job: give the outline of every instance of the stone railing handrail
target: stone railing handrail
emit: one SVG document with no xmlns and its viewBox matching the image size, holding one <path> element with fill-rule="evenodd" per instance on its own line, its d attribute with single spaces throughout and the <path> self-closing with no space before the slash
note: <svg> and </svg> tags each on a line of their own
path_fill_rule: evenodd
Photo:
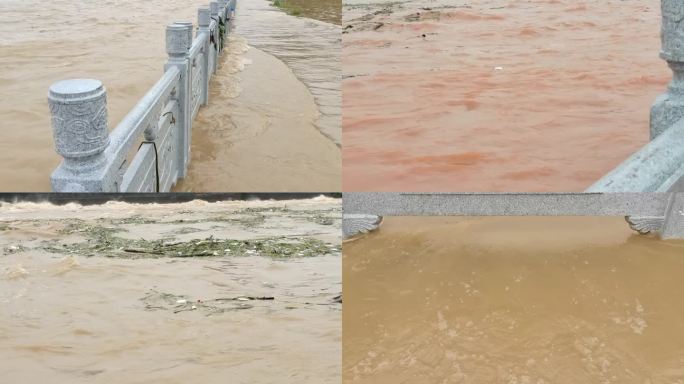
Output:
<svg viewBox="0 0 684 384">
<path fill-rule="evenodd" d="M 684 191 L 684 99 L 684 23 L 680 23 L 684 17 L 684 3 L 680 0 L 661 0 L 662 18 L 661 38 L 662 42 L 661 58 L 665 60 L 673 73 L 673 78 L 665 94 L 658 97 L 651 109 L 650 122 L 651 142 L 621 164 L 590 187 L 586 192 L 651 192 Z"/>
<path fill-rule="evenodd" d="M 372 193 L 351 192 L 343 194 L 343 231 L 346 238 L 376 229 L 382 216 L 625 216 L 631 228 L 641 233 L 660 232 L 662 239 L 684 238 L 684 193 L 569 193 L 535 194 L 515 193 L 511 194 L 447 193 Z"/>
<path fill-rule="evenodd" d="M 682 191 L 681 179 L 684 174 L 684 119 L 674 124 L 629 158 L 590 187 L 586 192 L 655 192 Z"/>
<path fill-rule="evenodd" d="M 209 83 L 218 66 L 218 57 L 222 52 L 225 38 L 235 10 L 236 0 L 221 0 L 210 3 L 210 7 L 199 9 L 197 30 L 193 39 L 193 22 L 176 22 L 166 27 L 166 48 L 168 60 L 161 78 L 110 133 L 107 122 L 106 89 L 100 81 L 89 79 L 74 79 L 61 81 L 52 85 L 48 95 L 56 150 L 64 159 L 51 176 L 52 189 L 56 192 L 168 192 L 178 180 L 186 175 L 190 154 L 192 125 L 200 107 L 209 103 Z"/>
</svg>

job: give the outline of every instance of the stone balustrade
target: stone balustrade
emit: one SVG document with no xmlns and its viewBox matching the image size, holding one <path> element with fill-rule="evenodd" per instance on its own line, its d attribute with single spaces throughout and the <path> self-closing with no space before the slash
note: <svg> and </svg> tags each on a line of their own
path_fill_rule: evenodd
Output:
<svg viewBox="0 0 684 384">
<path fill-rule="evenodd" d="M 651 142 L 583 193 L 549 194 L 460 194 L 438 193 L 343 193 L 343 231 L 346 238 L 377 229 L 384 216 L 625 216 L 631 228 L 640 233 L 659 232 L 663 239 L 684 239 L 684 193 L 673 193 L 684 190 L 684 100 L 684 5 L 683 0 L 662 0 L 662 47 L 661 56 L 673 71 L 674 76 L 665 94 L 657 98 L 651 112 Z"/>
<path fill-rule="evenodd" d="M 343 231 L 346 238 L 377 229 L 383 216 L 625 216 L 631 228 L 640 233 L 658 232 L 663 239 L 684 239 L 684 193 L 601 193 L 509 194 L 447 193 L 354 193 L 343 193 Z"/>
<path fill-rule="evenodd" d="M 235 12 L 236 0 L 223 0 L 210 3 L 210 7 L 199 9 L 197 29 L 192 22 L 176 22 L 166 27 L 166 49 L 168 57 L 162 77 L 110 133 L 107 121 L 107 90 L 100 81 L 89 79 L 73 79 L 57 82 L 50 87 L 48 96 L 56 152 L 64 158 L 51 177 L 52 189 L 56 192 L 168 192 L 178 180 L 186 175 L 190 154 L 193 122 L 201 106 L 208 105 L 210 80 L 216 72 L 230 24 Z"/>
<path fill-rule="evenodd" d="M 666 92 L 657 98 L 651 110 L 650 121 L 650 132 L 652 141 L 590 187 L 586 192 L 651 192 L 684 191 L 684 119 L 684 22 L 684 2 L 680 0 L 661 0 L 662 18 L 662 28 L 661 32 L 662 46 L 660 57 L 666 61 L 673 73 L 673 78 Z"/>
</svg>

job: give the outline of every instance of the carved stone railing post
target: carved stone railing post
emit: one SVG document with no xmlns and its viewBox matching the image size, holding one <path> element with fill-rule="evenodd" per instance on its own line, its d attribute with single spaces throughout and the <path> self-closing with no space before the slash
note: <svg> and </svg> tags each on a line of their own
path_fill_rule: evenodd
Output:
<svg viewBox="0 0 684 384">
<path fill-rule="evenodd" d="M 673 79 L 669 85 L 667 92 L 657 98 L 651 110 L 651 140 L 656 137 L 679 120 L 684 117 L 684 22 L 684 2 L 680 0 L 661 0 L 662 18 L 662 28 L 661 32 L 662 48 L 660 57 L 667 62 L 673 73 Z"/>
<path fill-rule="evenodd" d="M 179 170 L 179 177 L 185 177 L 187 170 L 187 166 L 189 159 L 189 124 L 190 114 L 189 105 L 190 101 L 189 82 L 189 62 L 188 57 L 189 49 L 192 43 L 191 32 L 189 35 L 187 25 L 171 24 L 166 28 L 166 48 L 169 58 L 164 70 L 167 70 L 173 66 L 177 67 L 181 74 L 180 79 L 180 85 L 175 95 L 179 105 L 179 116 L 175 117 L 177 129 L 178 142 Z"/>
<path fill-rule="evenodd" d="M 207 8 L 202 8 L 198 10 L 198 35 L 204 33 L 206 36 L 204 43 L 203 77 L 202 88 L 202 105 L 207 105 L 209 101 L 209 85 L 210 79 L 209 72 L 210 38 L 210 30 L 209 30 L 211 19 L 210 10 Z"/>
<path fill-rule="evenodd" d="M 56 152 L 62 156 L 64 160 L 51 176 L 52 189 L 56 192 L 83 192 L 88 191 L 99 192 L 107 190 L 103 175 L 106 164 L 105 150 L 109 144 L 109 137 L 107 115 L 106 90 L 100 81 L 87 79 L 76 79 L 57 82 L 50 87 L 48 97 Z"/>
<path fill-rule="evenodd" d="M 189 46 L 191 46 L 194 39 L 194 26 L 192 22 L 182 21 L 180 22 L 174 22 L 173 24 L 184 26 L 186 28 L 188 35 Z"/>
</svg>

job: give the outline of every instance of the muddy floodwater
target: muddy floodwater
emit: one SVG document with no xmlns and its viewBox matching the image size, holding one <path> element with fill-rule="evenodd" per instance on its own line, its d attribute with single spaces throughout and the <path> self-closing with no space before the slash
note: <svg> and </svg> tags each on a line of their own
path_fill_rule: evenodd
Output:
<svg viewBox="0 0 684 384">
<path fill-rule="evenodd" d="M 341 307 L 340 200 L 318 198 L 310 200 L 275 202 L 233 202 L 215 203 L 195 202 L 171 205 L 135 205 L 116 203 L 87 207 L 72 205 L 57 207 L 45 204 L 0 205 L 0 353 L 2 382 L 99 383 L 225 383 L 228 377 L 232 383 L 340 383 L 341 368 Z"/>
<path fill-rule="evenodd" d="M 573 0 L 397 1 L 346 0 L 343 13 L 344 191 L 357 191 L 582 191 L 649 141 L 649 109 L 656 96 L 664 91 L 671 75 L 665 62 L 659 59 L 660 2 L 656 0 Z"/>
<path fill-rule="evenodd" d="M 269 191 L 286 192 L 341 191 L 341 109 L 340 26 L 313 19 L 288 15 L 267 0 L 252 0 L 238 3 L 228 47 L 222 60 L 223 65 L 216 76 L 210 97 L 210 105 L 199 113 L 193 134 L 192 160 L 187 178 L 176 187 L 176 191 Z M 330 4 L 325 2 L 319 6 L 309 0 L 310 6 L 304 15 L 326 18 Z"/>
<path fill-rule="evenodd" d="M 661 241 L 654 237 L 637 235 L 630 231 L 623 218 L 387 218 L 378 232 L 344 244 L 343 378 L 345 383 L 505 383 L 509 384 L 574 383 L 684 383 L 684 304 L 681 299 L 681 277 L 684 272 L 684 242 Z"/>
<path fill-rule="evenodd" d="M 264 0 L 239 2 L 233 37 L 210 91 L 213 104 L 203 109 L 195 123 L 193 137 L 191 178 L 177 187 L 178 191 L 219 191 L 254 190 L 285 191 L 340 191 L 341 154 L 339 149 L 341 104 L 340 27 L 326 22 L 289 15 Z M 201 0 L 79 2 L 59 0 L 49 2 L 6 0 L 0 2 L 0 90 L 4 96 L 0 102 L 0 117 L 4 121 L 0 144 L 0 191 L 50 191 L 49 176 L 61 160 L 54 150 L 46 92 L 52 83 L 67 78 L 93 78 L 101 80 L 108 89 L 109 126 L 112 130 L 160 78 L 167 58 L 165 50 L 165 25 L 177 21 L 197 21 L 197 8 L 208 6 L 209 1 Z M 262 40 L 285 51 L 304 46 L 309 53 L 289 62 L 252 41 L 259 35 L 247 33 L 248 28 L 272 37 Z M 301 16 L 330 19 L 329 2 L 317 6 L 313 1 Z M 303 52 L 289 53 L 292 58 Z M 281 174 L 291 174 L 285 181 Z"/>
</svg>

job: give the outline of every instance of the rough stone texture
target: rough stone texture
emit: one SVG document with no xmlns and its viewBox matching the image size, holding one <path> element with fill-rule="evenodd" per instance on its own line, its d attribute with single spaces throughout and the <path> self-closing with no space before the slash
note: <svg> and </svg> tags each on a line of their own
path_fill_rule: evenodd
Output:
<svg viewBox="0 0 684 384">
<path fill-rule="evenodd" d="M 343 217 L 342 227 L 343 231 L 343 237 L 347 239 L 358 235 L 367 233 L 376 230 L 382 222 L 382 217 L 377 215 L 357 214 L 344 214 Z"/>
<path fill-rule="evenodd" d="M 50 87 L 48 99 L 56 150 L 59 154 L 66 158 L 74 159 L 91 157 L 96 154 L 103 152 L 109 143 L 106 100 L 106 90 L 100 81 L 88 79 L 74 79 L 57 82 Z"/>
<path fill-rule="evenodd" d="M 190 111 L 190 71 L 188 58 L 190 49 L 193 42 L 192 35 L 193 23 L 185 23 L 181 24 L 175 23 L 167 27 L 167 51 L 169 58 L 165 68 L 167 70 L 171 67 L 175 67 L 181 72 L 180 86 L 175 96 L 180 107 L 178 114 L 175 118 L 177 126 L 176 132 L 169 133 L 176 138 L 177 144 L 174 146 L 178 149 L 177 158 L 178 164 L 181 168 L 177 170 L 178 177 L 184 177 L 186 173 L 189 159 L 190 133 L 192 118 Z M 182 51 L 182 54 L 177 54 L 178 51 Z"/>
<path fill-rule="evenodd" d="M 662 20 L 661 38 L 662 42 L 662 46 L 661 57 L 667 61 L 684 62 L 684 27 L 681 23 L 684 19 L 684 3 L 680 0 L 661 0 Z"/>
<path fill-rule="evenodd" d="M 668 88 L 667 92 L 657 98 L 651 110 L 651 139 L 655 138 L 664 132 L 673 124 L 684 116 L 684 23 L 684 3 L 680 0 L 661 0 L 662 18 L 662 28 L 661 32 L 662 48 L 660 56 L 666 61 L 673 72 L 673 79 Z"/>
<path fill-rule="evenodd" d="M 679 181 L 684 173 L 684 120 L 679 120 L 664 132 L 590 187 L 586 192 L 681 192 L 682 185 Z"/>
<path fill-rule="evenodd" d="M 210 5 L 210 9 L 212 17 L 217 17 L 219 14 L 219 3 L 217 2 L 211 2 Z"/>
<path fill-rule="evenodd" d="M 209 42 L 211 17 L 209 8 L 202 8 L 198 10 L 198 29 L 197 33 L 199 37 L 203 35 L 203 40 L 204 44 L 203 51 L 204 58 L 202 63 L 203 67 L 202 72 L 203 76 L 202 93 L 202 105 L 207 105 L 209 101 L 210 61 L 209 55 L 210 53 L 210 40 Z"/>
<path fill-rule="evenodd" d="M 198 33 L 197 37 L 194 41 L 189 53 L 190 88 L 189 109 L 190 113 L 189 126 L 191 129 L 192 122 L 196 116 L 203 101 L 204 89 L 209 87 L 203 83 L 207 81 L 207 77 L 204 72 L 205 70 L 206 34 Z"/>
<path fill-rule="evenodd" d="M 383 216 L 581 216 L 585 215 L 594 216 L 663 216 L 667 206 L 668 194 L 662 193 L 641 194 L 637 193 L 612 193 L 608 194 L 596 193 L 521 194 L 438 193 L 374 193 L 355 192 L 343 194 L 343 214 L 367 214 Z"/>
<path fill-rule="evenodd" d="M 188 36 L 186 26 L 176 24 L 172 24 L 166 27 L 166 51 L 169 57 L 180 58 L 184 57 L 187 53 L 191 45 L 191 40 Z"/>
<path fill-rule="evenodd" d="M 684 239 L 684 193 L 671 194 L 668 206 L 667 213 L 665 217 L 664 227 L 661 235 L 663 239 Z"/>
<path fill-rule="evenodd" d="M 153 185 L 157 191 L 157 168 L 164 172 L 168 172 L 167 161 L 170 157 L 164 155 L 164 146 L 165 140 L 169 135 L 169 130 L 176 131 L 177 102 L 174 97 L 180 85 L 180 72 L 174 67 L 168 70 L 161 79 L 134 108 L 111 134 L 113 144 L 109 156 L 112 168 L 121 168 L 122 176 L 116 178 L 117 185 L 121 185 L 118 190 L 124 192 L 147 192 L 149 185 Z M 159 154 L 150 158 L 145 149 L 145 145 L 139 150 L 130 165 L 126 167 L 125 156 L 138 142 L 138 135 L 144 130 L 147 141 L 153 143 Z M 169 175 L 161 174 L 158 178 L 166 180 Z M 159 191 L 165 192 L 163 184 L 159 183 Z M 177 178 L 178 172 L 174 168 L 172 175 Z M 155 169 L 154 174 L 146 171 L 151 169 Z M 175 166 L 177 170 L 177 161 L 174 161 Z M 156 166 L 158 161 L 161 167 Z M 124 180 L 119 182 L 120 178 Z"/>
<path fill-rule="evenodd" d="M 87 79 L 75 79 L 58 82 L 51 86 L 48 96 L 56 152 L 63 156 L 64 160 L 51 176 L 52 185 L 54 190 L 71 192 L 102 191 L 103 167 L 106 162 L 104 152 L 110 143 L 107 122 L 106 91 L 100 81 Z"/>
<path fill-rule="evenodd" d="M 648 217 L 640 217 L 626 216 L 625 218 L 631 229 L 641 234 L 647 234 L 652 232 L 656 232 L 662 229 L 664 224 L 665 218 L 664 216 Z"/>
<path fill-rule="evenodd" d="M 343 193 L 343 218 L 346 238 L 361 233 L 359 229 L 370 228 L 367 224 L 372 222 L 371 218 L 380 216 L 629 216 L 628 221 L 636 226 L 635 231 L 650 225 L 652 230 L 661 229 L 658 223 L 665 223 L 662 232 L 664 238 L 684 238 L 684 194 L 676 194 L 660 193 L 605 193 L 547 194 L 474 194 L 462 193 L 458 194 L 444 193 Z M 678 203 L 672 204 L 671 198 Z"/>
<path fill-rule="evenodd" d="M 185 27 L 188 35 L 187 37 L 187 41 L 190 42 L 188 46 L 189 47 L 191 46 L 194 38 L 193 36 L 194 30 L 194 26 L 192 22 L 185 21 L 181 21 L 179 22 L 175 22 L 172 24 L 179 25 Z"/>
<path fill-rule="evenodd" d="M 151 193 L 156 192 L 157 188 L 156 175 L 156 156 L 153 144 L 143 143 L 129 167 L 130 172 L 126 172 L 123 177 L 122 184 L 122 190 L 130 192 L 145 193 Z"/>
<path fill-rule="evenodd" d="M 210 9 L 208 8 L 201 8 L 199 9 L 198 10 L 198 28 L 201 29 L 203 28 L 208 29 L 211 20 Z"/>
</svg>

